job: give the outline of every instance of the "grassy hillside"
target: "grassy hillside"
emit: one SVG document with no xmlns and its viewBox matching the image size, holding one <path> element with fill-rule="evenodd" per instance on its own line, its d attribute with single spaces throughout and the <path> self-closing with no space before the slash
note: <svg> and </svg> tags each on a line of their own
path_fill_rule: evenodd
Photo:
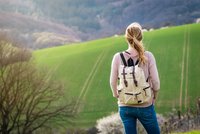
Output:
<svg viewBox="0 0 200 134">
<path fill-rule="evenodd" d="M 111 62 L 113 55 L 117 52 L 125 50 L 127 46 L 123 36 L 113 37 L 72 45 L 51 48 L 35 51 L 34 54 L 35 58 L 38 65 L 46 66 L 52 70 L 55 78 L 61 80 L 65 83 L 66 91 L 65 93 L 77 98 L 76 108 L 77 106 L 81 112 L 79 118 L 77 118 L 77 126 L 90 126 L 94 125 L 96 119 L 100 118 L 118 110 L 116 100 L 112 95 L 109 84 L 109 79 Z M 177 108 L 184 109 L 190 106 L 195 106 L 196 97 L 200 97 L 200 84 L 199 80 L 200 68 L 199 69 L 200 61 L 199 45 L 200 43 L 200 24 L 191 24 L 193 25 L 188 25 L 153 31 L 144 33 L 144 42 L 146 49 L 151 51 L 156 58 L 161 82 L 161 88 L 158 99 L 156 104 L 156 108 L 159 113 L 164 113 L 169 111 L 173 108 Z"/>
</svg>

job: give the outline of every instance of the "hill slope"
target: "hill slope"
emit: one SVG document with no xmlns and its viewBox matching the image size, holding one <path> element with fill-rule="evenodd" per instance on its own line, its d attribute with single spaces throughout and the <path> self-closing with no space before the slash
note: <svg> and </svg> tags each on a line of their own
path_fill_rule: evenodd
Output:
<svg viewBox="0 0 200 134">
<path fill-rule="evenodd" d="M 33 49 L 42 48 L 53 46 L 75 42 L 79 42 L 82 40 L 78 37 L 79 32 L 73 30 L 61 24 L 51 22 L 47 20 L 43 20 L 34 18 L 30 16 L 24 15 L 17 13 L 0 12 L 0 34 L 5 34 L 12 40 L 16 42 L 20 42 L 21 44 Z"/>
<path fill-rule="evenodd" d="M 59 79 L 65 82 L 66 90 L 66 96 L 68 94 L 77 98 L 76 108 L 77 106 L 81 112 L 80 116 L 77 120 L 77 126 L 90 126 L 94 125 L 96 119 L 109 114 L 113 111 L 117 111 L 117 106 L 116 101 L 112 96 L 109 84 L 110 66 L 113 55 L 117 52 L 125 50 L 127 46 L 123 36 L 113 37 L 78 44 L 51 48 L 35 51 L 34 54 L 36 61 L 38 65 L 45 65 L 53 70 L 55 79 Z M 187 25 L 148 32 L 144 33 L 144 42 L 146 49 L 151 51 L 156 58 L 161 82 L 161 88 L 158 99 L 156 103 L 156 108 L 159 113 L 164 113 L 169 111 L 173 108 L 179 108 L 182 110 L 195 105 L 196 98 L 200 96 L 199 88 L 200 89 L 199 77 L 200 71 L 199 64 L 200 66 L 200 58 L 199 48 L 200 38 L 197 36 L 200 35 L 200 24 L 193 24 L 191 25 Z"/>
</svg>

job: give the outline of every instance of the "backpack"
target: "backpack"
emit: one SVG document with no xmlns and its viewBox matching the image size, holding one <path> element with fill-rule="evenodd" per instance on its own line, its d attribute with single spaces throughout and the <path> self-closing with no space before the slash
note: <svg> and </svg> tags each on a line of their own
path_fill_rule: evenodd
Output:
<svg viewBox="0 0 200 134">
<path fill-rule="evenodd" d="M 120 65 L 118 74 L 119 80 L 118 90 L 119 96 L 119 102 L 122 103 L 131 105 L 134 104 L 142 104 L 150 101 L 150 100 L 152 96 L 152 92 L 150 86 L 148 82 L 148 78 L 146 81 L 143 69 L 140 67 L 139 66 L 139 60 L 136 61 L 134 65 L 134 61 L 130 58 L 128 60 L 128 65 L 124 57 L 123 53 L 120 53 L 120 56 L 122 60 L 123 64 L 124 65 Z"/>
</svg>

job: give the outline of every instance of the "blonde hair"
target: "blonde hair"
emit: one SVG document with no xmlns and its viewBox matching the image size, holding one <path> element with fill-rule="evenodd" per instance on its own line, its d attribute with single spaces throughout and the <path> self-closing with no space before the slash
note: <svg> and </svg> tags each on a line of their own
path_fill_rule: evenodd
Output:
<svg viewBox="0 0 200 134">
<path fill-rule="evenodd" d="M 127 41 L 130 45 L 131 47 L 135 48 L 139 55 L 139 61 L 140 63 L 144 63 L 146 62 L 146 58 L 144 54 L 145 49 L 144 48 L 142 41 L 143 36 L 142 33 L 142 28 L 140 24 L 135 22 L 131 24 L 127 27 L 125 34 L 125 37 Z"/>
</svg>

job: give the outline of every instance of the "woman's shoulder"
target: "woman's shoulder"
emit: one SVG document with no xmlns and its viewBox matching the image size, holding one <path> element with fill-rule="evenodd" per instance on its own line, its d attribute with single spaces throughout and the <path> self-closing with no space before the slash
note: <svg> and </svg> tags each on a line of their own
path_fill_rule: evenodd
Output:
<svg viewBox="0 0 200 134">
<path fill-rule="evenodd" d="M 152 55 L 152 52 L 148 51 L 145 51 L 144 54 L 147 55 Z"/>
<path fill-rule="evenodd" d="M 116 52 L 113 56 L 113 60 L 119 60 L 120 56 L 120 53 L 122 52 Z"/>
<path fill-rule="evenodd" d="M 119 57 L 119 56 L 121 52 L 116 52 L 113 57 Z"/>
<path fill-rule="evenodd" d="M 148 63 L 150 64 L 154 64 L 155 62 L 155 58 L 152 52 L 148 51 L 145 51 L 145 55 L 147 58 Z"/>
<path fill-rule="evenodd" d="M 145 51 L 144 53 L 146 57 L 152 59 L 150 58 L 154 58 L 154 57 L 153 53 L 149 51 Z"/>
</svg>

